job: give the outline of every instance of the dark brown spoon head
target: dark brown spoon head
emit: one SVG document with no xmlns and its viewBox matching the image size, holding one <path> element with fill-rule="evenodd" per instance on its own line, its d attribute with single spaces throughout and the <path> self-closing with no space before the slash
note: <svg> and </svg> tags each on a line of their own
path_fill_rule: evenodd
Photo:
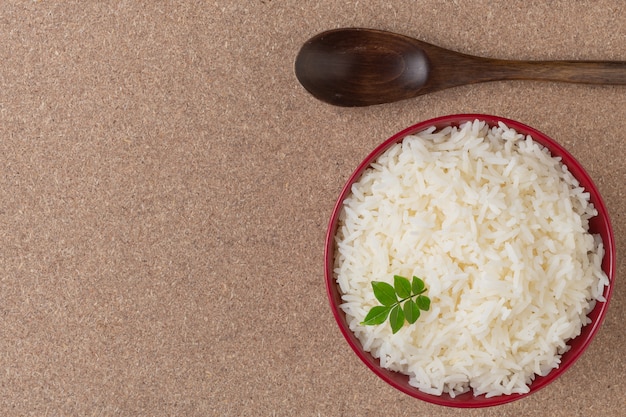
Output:
<svg viewBox="0 0 626 417">
<path fill-rule="evenodd" d="M 422 48 L 411 38 L 388 32 L 365 29 L 339 29 L 321 33 L 307 41 L 300 50 L 295 63 L 295 73 L 300 83 L 315 97 L 330 104 L 341 106 L 365 106 L 391 102 L 415 97 L 429 78 L 430 65 L 428 57 Z"/>
</svg>

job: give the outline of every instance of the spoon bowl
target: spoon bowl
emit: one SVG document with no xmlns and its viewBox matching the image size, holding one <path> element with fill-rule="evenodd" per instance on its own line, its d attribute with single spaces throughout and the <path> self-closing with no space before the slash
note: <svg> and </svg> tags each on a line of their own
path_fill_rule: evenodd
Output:
<svg viewBox="0 0 626 417">
<path fill-rule="evenodd" d="M 626 85 L 626 61 L 519 61 L 495 59 L 469 55 L 436 46 L 404 35 L 380 30 L 357 28 L 345 28 L 323 32 L 308 40 L 299 51 L 295 63 L 295 73 L 301 85 L 315 97 L 330 104 L 349 107 L 382 104 L 406 99 L 456 86 L 498 80 L 538 80 L 577 83 Z"/>
</svg>

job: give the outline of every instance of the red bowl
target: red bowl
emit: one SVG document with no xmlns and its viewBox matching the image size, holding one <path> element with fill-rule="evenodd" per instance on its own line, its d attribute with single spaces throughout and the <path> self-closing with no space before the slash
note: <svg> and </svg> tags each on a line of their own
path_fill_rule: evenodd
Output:
<svg viewBox="0 0 626 417">
<path fill-rule="evenodd" d="M 616 251 L 613 231 L 606 206 L 597 188 L 588 174 L 581 165 L 566 149 L 549 137 L 533 128 L 516 121 L 490 115 L 474 114 L 459 114 L 440 117 L 418 123 L 394 135 L 371 152 L 352 174 L 340 193 L 332 213 L 327 232 L 325 246 L 325 277 L 327 293 L 333 314 L 342 333 L 350 346 L 360 359 L 378 376 L 395 388 L 413 397 L 438 405 L 462 408 L 473 408 L 486 407 L 504 404 L 523 398 L 543 388 L 564 373 L 585 351 L 597 333 L 605 317 L 612 294 L 616 264 Z M 370 165 L 375 160 L 391 146 L 401 141 L 408 135 L 414 134 L 434 125 L 439 129 L 449 126 L 456 126 L 476 119 L 482 120 L 491 126 L 496 126 L 500 121 L 524 135 L 530 135 L 534 140 L 547 148 L 553 155 L 561 157 L 564 164 L 590 195 L 590 199 L 599 214 L 590 220 L 590 232 L 600 234 L 606 251 L 602 264 L 602 268 L 609 278 L 609 284 L 604 291 L 605 302 L 598 302 L 588 316 L 593 321 L 583 327 L 579 336 L 569 341 L 570 350 L 562 355 L 560 367 L 554 369 L 544 377 L 536 376 L 528 393 L 507 395 L 488 398 L 484 395 L 474 396 L 471 391 L 453 398 L 444 393 L 440 396 L 425 393 L 410 385 L 408 376 L 381 367 L 379 361 L 363 349 L 361 343 L 350 329 L 344 313 L 340 308 L 341 294 L 333 274 L 335 247 L 335 237 L 339 217 L 344 199 L 350 194 L 352 185 Z"/>
</svg>

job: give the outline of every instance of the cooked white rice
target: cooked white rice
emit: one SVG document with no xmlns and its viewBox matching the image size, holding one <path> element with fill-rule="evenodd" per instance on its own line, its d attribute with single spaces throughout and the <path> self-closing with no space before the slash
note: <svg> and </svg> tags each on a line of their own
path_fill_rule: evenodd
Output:
<svg viewBox="0 0 626 417">
<path fill-rule="evenodd" d="M 343 208 L 336 238 L 335 274 L 342 293 L 342 307 L 351 328 L 366 350 L 379 359 L 383 367 L 410 375 L 410 384 L 427 393 L 458 395 L 470 390 L 476 395 L 494 396 L 515 393 L 526 393 L 535 375 L 545 375 L 559 365 L 561 356 L 568 348 L 566 342 L 580 334 L 596 301 L 605 301 L 602 295 L 608 279 L 601 267 L 604 250 L 600 237 L 588 233 L 588 220 L 597 214 L 586 192 L 563 164 L 541 145 L 502 124 L 491 128 L 481 120 L 438 131 L 433 127 L 404 139 L 381 155 L 353 186 Z M 406 325 L 394 336 L 388 322 L 377 326 L 360 325 L 371 306 L 378 305 L 370 285 L 373 280 L 393 283 L 393 274 L 420 277 L 425 281 L 432 304 L 414 325 Z"/>
</svg>

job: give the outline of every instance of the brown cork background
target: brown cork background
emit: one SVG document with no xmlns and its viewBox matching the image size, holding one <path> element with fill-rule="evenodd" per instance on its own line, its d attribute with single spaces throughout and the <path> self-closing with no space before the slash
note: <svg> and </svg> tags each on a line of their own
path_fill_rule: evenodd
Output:
<svg viewBox="0 0 626 417">
<path fill-rule="evenodd" d="M 623 380 L 626 369 L 624 266 L 621 255 L 626 243 L 626 192 L 626 88 L 518 81 L 460 87 L 399 103 L 356 109 L 333 107 L 315 100 L 298 84 L 292 69 L 299 45 L 318 32 L 336 27 L 361 26 L 395 31 L 462 52 L 502 58 L 626 60 L 626 4 L 620 0 L 535 1 L 519 0 L 398 1 L 217 0 L 213 1 L 41 1 L 1 2 L 0 12 L 0 416 L 626 416 Z M 584 165 L 603 194 L 612 217 L 618 248 L 617 282 L 606 321 L 588 351 L 558 380 L 529 398 L 494 408 L 467 411 L 430 405 L 393 390 L 361 364 L 341 335 L 329 309 L 323 281 L 323 246 L 327 222 L 342 185 L 364 156 L 392 134 L 423 119 L 460 112 L 490 113 L 528 123 L 566 146 Z"/>
</svg>

